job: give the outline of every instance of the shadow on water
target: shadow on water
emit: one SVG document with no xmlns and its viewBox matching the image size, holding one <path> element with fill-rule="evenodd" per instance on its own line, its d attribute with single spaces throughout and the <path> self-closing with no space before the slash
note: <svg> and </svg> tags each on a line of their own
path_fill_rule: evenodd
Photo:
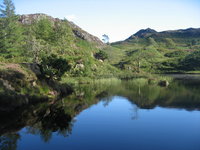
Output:
<svg viewBox="0 0 200 150">
<path fill-rule="evenodd" d="M 0 149 L 17 149 L 17 143 L 20 138 L 20 134 L 19 131 L 25 127 L 27 133 L 35 135 L 39 135 L 44 142 L 48 142 L 52 137 L 55 132 L 65 137 L 71 134 L 73 125 L 75 121 L 74 117 L 84 110 L 101 101 L 106 107 L 111 102 L 114 96 L 118 96 L 125 97 L 134 107 L 135 114 L 132 119 L 137 119 L 137 108 L 149 109 L 153 109 L 158 106 L 167 108 L 171 108 L 184 109 L 189 111 L 196 110 L 200 110 L 200 78 L 191 79 L 179 78 L 175 77 L 168 87 L 161 87 L 155 84 L 149 85 L 147 80 L 143 79 L 137 79 L 129 81 L 123 81 L 114 79 L 112 80 L 95 81 L 95 82 L 89 85 L 80 85 L 76 86 L 73 94 L 61 100 L 52 102 L 44 102 L 36 105 L 32 105 L 17 109 L 11 112 L 0 112 Z"/>
</svg>

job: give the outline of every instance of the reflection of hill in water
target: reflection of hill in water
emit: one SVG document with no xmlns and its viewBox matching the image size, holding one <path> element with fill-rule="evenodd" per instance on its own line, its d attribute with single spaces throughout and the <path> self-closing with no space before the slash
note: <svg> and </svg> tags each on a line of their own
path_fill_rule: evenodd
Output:
<svg viewBox="0 0 200 150">
<path fill-rule="evenodd" d="M 180 78 L 175 80 L 171 83 L 169 87 L 162 87 L 155 85 L 148 85 L 148 82 L 144 79 L 139 79 L 125 82 L 125 81 L 112 87 L 112 86 L 103 92 L 104 96 L 106 91 L 108 95 L 109 96 L 116 95 L 125 97 L 127 98 L 141 108 L 153 108 L 157 106 L 168 107 L 180 108 L 190 110 L 200 109 L 200 80 L 185 80 Z"/>
<path fill-rule="evenodd" d="M 80 85 L 75 88 L 74 94 L 64 99 L 57 101 L 47 103 L 43 103 L 23 108 L 20 108 L 12 112 L 0 112 L 0 135 L 5 135 L 0 137 L 0 149 L 8 143 L 13 143 L 8 145 L 15 147 L 17 140 L 21 137 L 16 132 L 27 126 L 27 131 L 32 134 L 39 134 L 44 141 L 48 141 L 51 137 L 53 132 L 57 132 L 62 135 L 66 136 L 70 134 L 72 129 L 72 126 L 75 121 L 73 118 L 82 111 L 86 109 L 94 104 L 97 104 L 100 100 L 105 102 L 105 105 L 112 101 L 112 96 L 120 96 L 125 97 L 134 104 L 141 108 L 151 109 L 157 106 L 178 108 L 190 110 L 200 110 L 200 85 L 199 80 L 176 80 L 171 83 L 169 87 L 162 87 L 155 85 L 148 85 L 148 82 L 144 79 L 138 79 L 130 81 L 110 80 L 106 80 L 103 82 L 98 81 L 90 85 Z M 15 133 L 13 134 L 7 134 L 9 133 Z"/>
</svg>

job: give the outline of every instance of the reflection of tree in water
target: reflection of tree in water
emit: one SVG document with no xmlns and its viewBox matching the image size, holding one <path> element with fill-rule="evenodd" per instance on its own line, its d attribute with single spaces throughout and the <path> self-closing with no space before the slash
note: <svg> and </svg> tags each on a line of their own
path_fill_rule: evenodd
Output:
<svg viewBox="0 0 200 150">
<path fill-rule="evenodd" d="M 45 142 L 49 141 L 51 138 L 53 133 L 56 132 L 61 135 L 63 136 L 67 136 L 71 134 L 72 128 L 74 122 L 73 118 L 75 114 L 74 114 L 73 110 L 66 111 L 62 104 L 62 101 L 58 101 L 57 103 L 50 105 L 46 103 L 32 107 L 23 109 L 21 110 L 16 110 L 16 112 L 12 112 L 11 114 L 6 114 L 1 117 L 6 118 L 7 118 L 7 116 L 11 117 L 12 119 L 5 119 L 5 121 L 4 122 L 0 122 L 0 127 L 2 127 L 0 131 L 1 135 L 0 136 L 0 140 L 1 145 L 0 150 L 4 147 L 10 146 L 12 150 L 15 145 L 17 147 L 17 143 L 16 145 L 12 144 L 12 143 L 16 143 L 19 138 L 15 138 L 17 134 L 9 134 L 9 136 L 4 136 L 4 133 L 5 135 L 7 130 L 8 134 L 10 132 L 14 133 L 20 130 L 20 126 L 22 128 L 26 126 L 27 126 L 27 132 L 36 135 L 40 135 Z"/>
<path fill-rule="evenodd" d="M 0 150 L 16 150 L 17 148 L 17 142 L 20 138 L 20 135 L 16 133 L 17 134 L 11 134 L 0 136 Z"/>
<path fill-rule="evenodd" d="M 27 128 L 28 133 L 35 134 L 39 134 L 45 142 L 49 141 L 51 139 L 52 135 L 52 133 L 56 132 L 61 135 L 66 136 L 70 135 L 72 130 L 72 128 L 74 121 L 71 115 L 70 115 L 66 113 L 65 112 L 64 108 L 61 107 L 59 108 L 50 107 L 47 111 L 42 117 L 38 118 L 38 119 L 37 123 L 32 126 Z"/>
<path fill-rule="evenodd" d="M 49 141 L 55 132 L 63 136 L 68 136 L 71 134 L 74 121 L 73 118 L 83 110 L 99 102 L 99 101 L 103 101 L 104 106 L 107 106 L 112 100 L 115 95 L 125 97 L 132 103 L 133 107 L 131 110 L 132 119 L 138 119 L 138 112 L 139 108 L 144 108 L 149 109 L 153 108 L 157 106 L 168 107 L 181 108 L 194 110 L 195 109 L 200 109 L 200 86 L 192 83 L 188 83 L 180 81 L 174 81 L 172 84 L 171 82 L 169 87 L 165 88 L 154 85 L 148 85 L 148 81 L 139 79 L 138 80 L 128 81 L 122 81 L 113 83 L 108 83 L 104 82 L 103 84 L 99 82 L 93 85 L 86 85 L 80 86 L 75 90 L 75 94 L 61 101 L 57 101 L 52 104 L 47 103 L 29 107 L 24 108 L 12 113 L 4 115 L 4 119 L 0 114 L 1 119 L 0 124 L 0 134 L 3 134 L 0 137 L 0 149 L 16 149 L 17 145 L 17 141 L 21 136 L 17 134 L 5 134 L 11 132 L 13 133 L 18 131 L 22 128 L 27 126 L 27 131 L 31 134 L 40 135 L 45 142 Z"/>
<path fill-rule="evenodd" d="M 102 99 L 104 107 L 108 106 L 112 101 L 113 97 L 111 96 L 109 97 L 107 97 Z"/>
<path fill-rule="evenodd" d="M 131 110 L 133 114 L 132 115 L 131 119 L 133 120 L 137 120 L 139 117 L 139 112 L 138 114 L 139 107 L 138 109 L 137 105 L 133 104 L 133 108 Z"/>
</svg>

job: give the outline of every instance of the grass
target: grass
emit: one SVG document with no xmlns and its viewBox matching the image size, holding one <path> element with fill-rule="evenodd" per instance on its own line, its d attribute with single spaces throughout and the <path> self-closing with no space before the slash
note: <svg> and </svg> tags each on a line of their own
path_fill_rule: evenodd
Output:
<svg viewBox="0 0 200 150">
<path fill-rule="evenodd" d="M 112 45 L 114 48 L 109 50 L 112 52 L 107 52 L 112 54 L 112 59 L 110 60 L 112 64 L 114 57 L 118 58 L 118 51 L 120 51 L 121 59 L 117 59 L 114 64 L 118 64 L 122 62 L 128 62 L 126 63 L 126 67 L 125 69 L 133 67 L 137 59 L 139 59 L 141 64 L 141 70 L 145 72 L 158 73 L 176 72 L 180 72 L 177 68 L 179 64 L 179 61 L 184 59 L 184 57 L 191 53 L 193 51 L 197 50 L 200 45 L 200 43 L 191 46 L 190 44 L 192 40 L 200 40 L 199 38 L 185 38 L 187 37 L 170 38 L 173 40 L 174 46 L 168 46 L 164 37 L 155 37 L 155 39 L 153 39 L 157 42 L 149 45 L 148 40 L 148 38 L 141 38 L 133 39 L 125 41 L 114 43 Z M 137 64 L 134 70 L 137 71 Z M 150 65 L 153 69 L 149 70 Z M 116 50 L 117 49 L 116 53 L 114 53 L 115 48 Z M 146 55 L 148 57 L 142 57 Z M 142 56 L 139 54 L 142 53 Z"/>
<path fill-rule="evenodd" d="M 200 74 L 200 71 L 188 71 L 184 73 L 193 74 Z"/>
<path fill-rule="evenodd" d="M 34 41 L 36 49 L 39 49 L 39 52 L 35 52 L 33 48 L 31 50 L 30 46 L 23 42 L 21 48 L 14 51 L 6 52 L 0 54 L 0 61 L 6 63 L 32 63 L 36 53 L 38 58 L 37 64 L 41 62 L 41 58 L 51 54 L 52 53 L 65 58 L 70 61 L 71 69 L 63 78 L 68 78 L 87 77 L 92 79 L 109 78 L 116 77 L 124 79 L 150 76 L 150 73 L 163 73 L 179 71 L 178 69 L 179 61 L 181 60 L 192 51 L 200 49 L 200 39 L 192 37 L 181 37 L 177 35 L 162 35 L 164 34 L 148 37 L 137 37 L 127 40 L 110 44 L 106 46 L 105 45 L 101 47 L 98 42 L 91 40 L 87 40 L 87 35 L 84 37 L 85 32 L 78 28 L 74 27 L 67 21 L 54 22 L 41 19 L 41 20 L 30 25 L 22 25 L 22 29 L 24 30 L 24 38 L 28 39 L 30 35 L 26 32 L 30 30 L 30 33 Z M 108 60 L 101 62 L 93 56 L 101 50 L 101 49 L 108 54 Z M 45 31 L 37 27 L 43 25 L 43 28 L 48 27 L 46 31 L 51 31 L 48 37 L 43 38 L 39 35 L 46 35 Z M 197 44 L 191 45 L 191 41 L 197 40 Z M 85 67 L 79 68 L 76 66 L 80 64 Z M 78 32 L 80 35 L 75 36 L 74 32 Z M 63 31 L 61 32 L 55 32 L 57 31 Z"/>
</svg>

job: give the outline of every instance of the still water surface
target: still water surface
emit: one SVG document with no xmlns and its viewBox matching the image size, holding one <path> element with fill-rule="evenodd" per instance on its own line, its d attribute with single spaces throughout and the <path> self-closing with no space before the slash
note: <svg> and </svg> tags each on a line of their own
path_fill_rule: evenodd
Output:
<svg viewBox="0 0 200 150">
<path fill-rule="evenodd" d="M 169 87 L 162 87 L 152 84 L 152 85 L 143 79 L 139 79 L 131 81 L 120 81 L 98 82 L 91 85 L 84 85 L 77 87 L 76 91 L 70 96 L 53 104 L 47 103 L 40 104 L 23 109 L 17 110 L 11 114 L 2 114 L 4 120 L 0 122 L 0 131 L 1 135 L 0 140 L 0 149 L 39 150 L 47 149 L 52 150 L 111 150 L 119 150 L 200 150 L 200 79 L 194 79 L 179 79 L 171 82 Z M 10 116 L 9 120 L 5 115 Z"/>
</svg>

